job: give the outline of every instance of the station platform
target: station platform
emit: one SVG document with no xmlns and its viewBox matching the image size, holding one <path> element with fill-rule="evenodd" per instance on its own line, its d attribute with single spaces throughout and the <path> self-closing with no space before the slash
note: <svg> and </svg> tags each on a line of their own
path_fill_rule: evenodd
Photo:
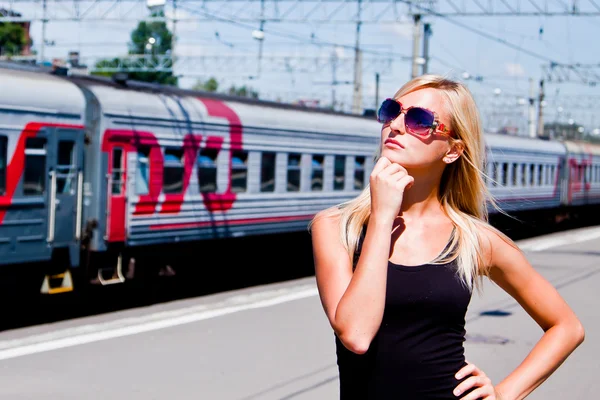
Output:
<svg viewBox="0 0 600 400">
<path fill-rule="evenodd" d="M 313 277 L 208 296 L 45 325 L 0 332 L 0 399 L 100 399 L 157 400 L 161 399 L 262 400 L 334 400 L 338 398 L 338 380 L 333 333 L 324 315 Z M 533 266 L 554 285 L 580 318 L 586 330 L 586 340 L 550 378 L 527 398 L 535 400 L 588 400 L 597 398 L 597 377 L 600 373 L 600 312 L 600 227 L 560 233 L 518 242 Z M 486 282 L 482 296 L 474 295 L 467 314 L 467 339 L 465 343 L 467 359 L 482 368 L 494 383 L 498 383 L 522 361 L 543 333 L 517 302 L 493 283 Z"/>
</svg>

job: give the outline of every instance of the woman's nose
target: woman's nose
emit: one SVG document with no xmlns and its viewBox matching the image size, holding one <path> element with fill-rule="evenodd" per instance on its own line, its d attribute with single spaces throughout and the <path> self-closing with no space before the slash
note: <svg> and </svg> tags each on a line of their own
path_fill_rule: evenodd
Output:
<svg viewBox="0 0 600 400">
<path fill-rule="evenodd" d="M 399 114 L 390 124 L 390 127 L 393 132 L 397 134 L 401 133 L 402 134 L 406 133 L 403 118 L 403 114 Z"/>
</svg>

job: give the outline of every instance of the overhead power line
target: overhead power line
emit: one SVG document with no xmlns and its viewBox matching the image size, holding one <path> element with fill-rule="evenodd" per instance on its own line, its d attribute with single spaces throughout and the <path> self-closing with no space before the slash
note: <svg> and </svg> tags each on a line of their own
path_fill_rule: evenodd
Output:
<svg viewBox="0 0 600 400">
<path fill-rule="evenodd" d="M 129 55 L 113 57 L 84 56 L 79 58 L 79 64 L 86 65 L 88 72 L 164 72 L 172 72 L 188 76 L 212 74 L 216 71 L 223 71 L 236 74 L 251 71 L 254 64 L 253 54 L 236 53 L 231 55 L 223 54 L 208 54 L 200 56 L 191 56 L 179 55 L 174 67 L 170 55 Z M 331 67 L 331 57 L 325 56 L 293 56 L 271 55 L 263 55 L 263 59 L 266 63 L 263 71 L 276 72 L 316 73 Z M 368 70 L 391 71 L 392 58 L 385 56 L 363 58 L 364 68 Z M 344 57 L 336 57 L 336 66 L 340 72 L 352 72 L 354 60 L 352 55 Z M 14 56 L 9 58 L 15 61 L 34 61 L 36 56 Z M 107 60 L 100 66 L 95 65 L 101 60 Z M 0 60 L 7 59 L 7 57 L 0 57 Z"/>
<path fill-rule="evenodd" d="M 254 22 L 260 19 L 266 23 L 275 22 L 298 23 L 356 23 L 359 19 L 363 23 L 393 23 L 402 22 L 416 14 L 455 17 L 509 16 L 600 16 L 600 6 L 597 0 L 573 0 L 569 1 L 543 0 L 504 0 L 492 1 L 470 0 L 416 0 L 410 1 L 388 0 L 374 0 L 364 1 L 361 9 L 360 18 L 352 4 L 357 1 L 333 0 L 152 0 L 152 4 L 163 6 L 172 11 L 174 2 L 179 6 L 195 6 L 210 13 L 244 22 Z M 40 21 L 45 19 L 50 21 L 135 20 L 168 20 L 170 16 L 150 18 L 146 14 L 148 0 L 10 0 L 0 14 L 0 22 L 19 21 Z M 208 17 L 180 15 L 177 21 L 209 21 Z M 25 5 L 27 9 L 37 9 L 33 14 L 20 16 L 13 13 L 20 12 L 20 5 Z M 44 4 L 47 8 L 45 14 L 41 11 Z"/>
</svg>

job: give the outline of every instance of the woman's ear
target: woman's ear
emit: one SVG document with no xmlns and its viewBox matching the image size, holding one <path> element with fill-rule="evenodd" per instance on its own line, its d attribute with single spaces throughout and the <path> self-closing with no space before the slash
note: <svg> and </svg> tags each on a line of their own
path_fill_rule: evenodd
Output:
<svg viewBox="0 0 600 400">
<path fill-rule="evenodd" d="M 446 153 L 443 158 L 443 161 L 448 164 L 452 163 L 458 159 L 462 154 L 464 150 L 464 145 L 462 141 L 460 140 L 456 140 L 451 143 L 450 149 L 446 152 Z"/>
</svg>

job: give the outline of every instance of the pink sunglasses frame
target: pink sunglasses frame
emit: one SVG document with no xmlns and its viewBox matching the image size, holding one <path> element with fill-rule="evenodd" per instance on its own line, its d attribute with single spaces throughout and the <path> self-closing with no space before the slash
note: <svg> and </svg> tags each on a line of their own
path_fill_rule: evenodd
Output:
<svg viewBox="0 0 600 400">
<path fill-rule="evenodd" d="M 390 124 L 403 113 L 406 114 L 410 109 L 417 108 L 425 110 L 430 112 L 434 115 L 434 120 L 433 125 L 426 134 L 419 134 L 411 131 L 413 133 L 419 136 L 428 136 L 436 132 L 440 132 L 448 136 L 452 136 L 452 131 L 443 124 L 439 122 L 439 115 L 435 111 L 428 109 L 424 107 L 416 106 L 412 106 L 404 109 L 402 103 L 397 100 L 393 98 L 387 98 L 386 100 L 394 101 L 400 106 L 400 110 L 397 116 L 386 124 Z M 405 122 L 405 128 L 410 131 Z"/>
</svg>

